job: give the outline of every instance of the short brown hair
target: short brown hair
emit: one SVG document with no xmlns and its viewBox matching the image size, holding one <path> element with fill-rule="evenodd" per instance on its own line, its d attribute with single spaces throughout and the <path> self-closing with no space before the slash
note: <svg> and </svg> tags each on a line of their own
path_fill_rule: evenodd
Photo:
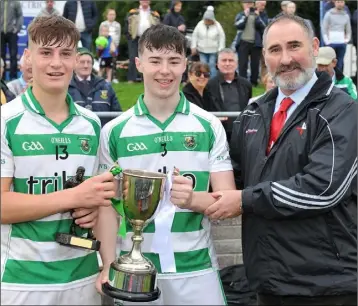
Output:
<svg viewBox="0 0 358 306">
<path fill-rule="evenodd" d="M 197 71 L 208 72 L 210 72 L 210 68 L 208 64 L 198 61 L 196 61 L 191 64 L 189 68 L 189 73 L 191 74 Z M 203 71 L 204 70 L 206 71 Z"/>
<path fill-rule="evenodd" d="M 179 54 L 185 55 L 186 47 L 186 41 L 184 36 L 177 28 L 170 26 L 162 24 L 158 24 L 152 26 L 145 31 L 141 36 L 138 43 L 138 51 L 139 55 L 143 54 L 145 48 L 151 51 L 154 49 L 160 51 L 166 49 L 175 52 Z"/>
<path fill-rule="evenodd" d="M 37 17 L 31 22 L 28 28 L 29 41 L 37 44 L 41 44 L 44 46 L 52 46 L 56 45 L 58 47 L 65 45 L 76 48 L 78 43 L 80 39 L 80 34 L 73 22 L 61 16 L 51 15 L 52 16 Z"/>
</svg>

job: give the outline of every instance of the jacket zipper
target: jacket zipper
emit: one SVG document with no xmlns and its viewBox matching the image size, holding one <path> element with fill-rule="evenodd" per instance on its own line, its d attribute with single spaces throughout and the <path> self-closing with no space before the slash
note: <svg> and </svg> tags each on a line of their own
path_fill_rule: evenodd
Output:
<svg viewBox="0 0 358 306">
<path fill-rule="evenodd" d="M 333 252 L 334 252 L 337 259 L 340 260 L 340 254 L 338 250 L 337 246 L 334 240 L 333 234 L 328 222 L 327 221 L 325 216 L 325 222 L 329 237 L 331 245 L 333 248 Z"/>
</svg>

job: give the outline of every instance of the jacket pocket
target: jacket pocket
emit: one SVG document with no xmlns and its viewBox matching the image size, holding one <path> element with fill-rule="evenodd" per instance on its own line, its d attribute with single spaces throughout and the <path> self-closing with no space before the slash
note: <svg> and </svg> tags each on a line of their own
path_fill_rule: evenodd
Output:
<svg viewBox="0 0 358 306">
<path fill-rule="evenodd" d="M 327 231 L 328 239 L 330 244 L 332 248 L 332 251 L 337 259 L 340 260 L 340 253 L 334 239 L 334 237 L 331 226 L 330 225 L 328 220 L 328 216 L 324 216 L 324 219 Z"/>
</svg>

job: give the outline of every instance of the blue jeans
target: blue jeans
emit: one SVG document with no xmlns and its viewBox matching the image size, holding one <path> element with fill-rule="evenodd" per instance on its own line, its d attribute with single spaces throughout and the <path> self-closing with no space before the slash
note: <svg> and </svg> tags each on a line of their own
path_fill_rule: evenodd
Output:
<svg viewBox="0 0 358 306">
<path fill-rule="evenodd" d="M 89 32 L 81 32 L 80 35 L 81 35 L 80 39 L 82 44 L 82 47 L 87 48 L 91 53 L 92 47 L 92 34 Z"/>
<path fill-rule="evenodd" d="M 346 50 L 346 44 L 330 44 L 329 46 L 333 48 L 335 50 L 337 59 L 337 68 L 341 71 L 343 72 L 344 58 Z"/>
<path fill-rule="evenodd" d="M 210 70 L 211 78 L 215 77 L 217 73 L 216 65 L 217 57 L 217 53 L 205 53 L 199 52 L 200 61 L 209 65 Z"/>
</svg>

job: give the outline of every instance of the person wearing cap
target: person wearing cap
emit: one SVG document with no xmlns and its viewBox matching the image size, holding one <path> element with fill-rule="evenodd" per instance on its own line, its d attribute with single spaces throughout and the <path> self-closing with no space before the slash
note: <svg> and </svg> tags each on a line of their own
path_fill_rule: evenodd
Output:
<svg viewBox="0 0 358 306">
<path fill-rule="evenodd" d="M 194 30 L 192 35 L 191 46 L 191 52 L 192 56 L 199 53 L 200 61 L 209 65 L 210 69 L 210 76 L 215 77 L 217 73 L 216 65 L 217 57 L 218 52 L 225 47 L 225 40 L 226 38 L 225 33 L 220 23 L 215 19 L 214 8 L 213 6 L 208 6 L 205 12 L 201 21 L 199 21 Z"/>
<path fill-rule="evenodd" d="M 112 87 L 111 84 L 101 77 L 95 76 L 92 71 L 94 60 L 92 53 L 87 49 L 83 48 L 78 48 L 78 56 L 74 74 L 69 86 L 69 93 L 72 97 L 74 102 L 94 112 L 107 112 L 111 111 L 116 112 L 122 111 L 115 92 Z M 100 118 L 102 126 L 112 119 L 110 118 Z"/>
<path fill-rule="evenodd" d="M 239 75 L 244 78 L 247 78 L 247 71 L 249 59 L 250 59 L 250 66 L 251 72 L 250 79 L 252 86 L 257 86 L 258 84 L 260 61 L 262 53 L 262 36 L 268 21 L 267 15 L 262 12 L 258 9 L 254 7 L 254 2 L 252 1 L 245 0 L 243 4 L 244 11 L 237 14 L 234 23 L 238 31 L 233 46 L 238 53 L 239 59 Z"/>
<path fill-rule="evenodd" d="M 6 84 L 2 78 L 5 69 L 5 65 L 4 62 L 2 58 L 0 58 L 0 101 L 1 105 L 11 101 L 11 100 L 15 99 L 15 95 L 9 90 Z"/>
<path fill-rule="evenodd" d="M 357 100 L 357 90 L 355 85 L 350 77 L 346 76 L 338 69 L 337 65 L 337 61 L 336 54 L 333 48 L 329 47 L 320 47 L 317 59 L 316 58 L 317 67 L 318 71 L 322 71 L 326 72 L 330 75 L 335 86 L 341 89 L 351 96 L 353 99 Z"/>
</svg>

